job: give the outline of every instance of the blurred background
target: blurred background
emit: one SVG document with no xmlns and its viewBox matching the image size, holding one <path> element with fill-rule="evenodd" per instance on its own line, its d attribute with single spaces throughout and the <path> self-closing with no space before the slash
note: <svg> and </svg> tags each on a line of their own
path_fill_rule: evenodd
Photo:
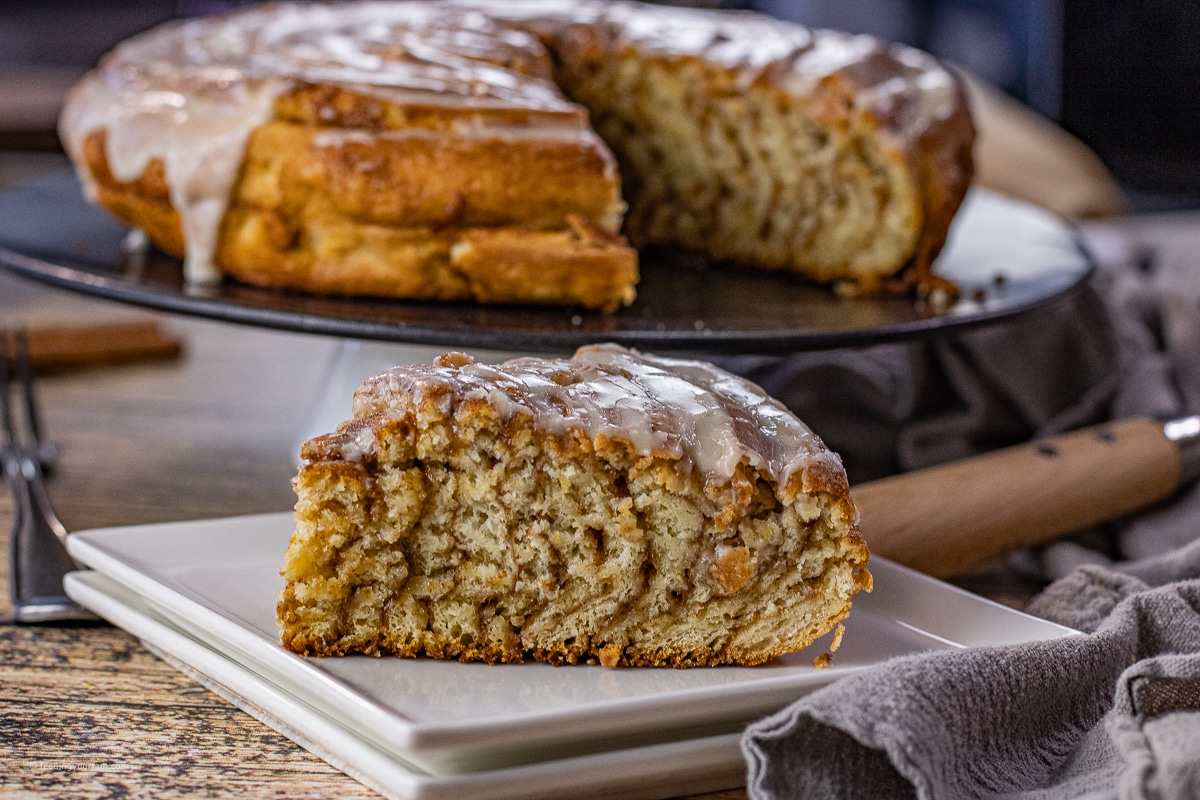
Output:
<svg viewBox="0 0 1200 800">
<path fill-rule="evenodd" d="M 1136 211 L 1200 207 L 1200 39 L 1200 15 L 1194 0 L 823 0 L 694 0 L 688 4 L 751 8 L 813 26 L 868 33 L 921 47 L 959 66 L 1043 119 L 1078 138 L 1104 163 Z M 95 0 L 83 3 L 60 0 L 8 0 L 0 6 L 0 149 L 54 149 L 53 125 L 61 95 L 73 80 L 120 39 L 172 17 L 211 13 L 244 3 L 215 0 Z"/>
<path fill-rule="evenodd" d="M 764 11 L 817 26 L 872 33 L 886 39 L 913 44 L 958 65 L 1080 138 L 1099 155 L 1121 184 L 1135 208 L 1193 206 L 1200 202 L 1200 46 L 1200 6 L 1193 0 L 875 0 L 763 0 L 754 5 Z"/>
</svg>

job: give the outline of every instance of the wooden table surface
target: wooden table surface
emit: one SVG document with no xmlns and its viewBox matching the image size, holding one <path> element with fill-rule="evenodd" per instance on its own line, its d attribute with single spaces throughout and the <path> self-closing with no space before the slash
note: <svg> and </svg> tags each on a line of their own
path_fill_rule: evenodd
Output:
<svg viewBox="0 0 1200 800">
<path fill-rule="evenodd" d="M 322 393 L 321 376 L 342 345 L 336 340 L 157 314 L 44 286 L 0 271 L 0 324 L 67 324 L 134 318 L 157 319 L 183 339 L 184 353 L 176 360 L 89 368 L 39 377 L 45 427 L 61 452 L 48 486 L 56 508 L 70 530 L 217 517 L 291 509 L 295 452 L 310 427 Z M 0 740 L 0 797 L 52 796 L 56 798 L 237 796 L 255 798 L 337 797 L 341 800 L 378 796 L 148 653 L 133 636 L 108 625 L 27 626 L 13 623 L 7 584 L 7 544 L 12 508 L 6 491 L 0 493 Z M 0 155 L 0 179 L 35 169 L 37 163 Z M 746 796 L 740 790 L 709 795 L 727 800 Z"/>
</svg>

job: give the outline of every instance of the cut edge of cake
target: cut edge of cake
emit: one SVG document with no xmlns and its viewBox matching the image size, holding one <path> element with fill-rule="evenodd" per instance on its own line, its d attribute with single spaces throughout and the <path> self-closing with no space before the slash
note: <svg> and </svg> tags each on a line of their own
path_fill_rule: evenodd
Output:
<svg viewBox="0 0 1200 800">
<path fill-rule="evenodd" d="M 622 434 L 611 420 L 596 428 L 546 420 L 546 413 L 587 370 L 670 370 L 677 362 L 605 346 L 580 351 L 593 364 L 526 359 L 496 367 L 478 365 L 457 353 L 441 357 L 433 367 L 398 368 L 363 384 L 352 421 L 305 444 L 297 478 L 296 528 L 285 556 L 278 612 L 283 646 L 304 655 L 386 654 L 511 664 L 529 659 L 556 664 L 599 663 L 612 667 L 754 665 L 804 648 L 846 618 L 855 592 L 871 589 L 868 555 L 840 461 L 812 436 L 780 476 L 779 461 L 740 458 L 728 470 L 698 469 L 696 454 L 671 453 L 671 436 L 647 440 L 636 426 Z M 485 388 L 496 373 L 519 363 L 556 387 L 527 403 L 509 384 Z M 466 370 L 491 376 L 464 389 L 455 379 Z"/>
</svg>

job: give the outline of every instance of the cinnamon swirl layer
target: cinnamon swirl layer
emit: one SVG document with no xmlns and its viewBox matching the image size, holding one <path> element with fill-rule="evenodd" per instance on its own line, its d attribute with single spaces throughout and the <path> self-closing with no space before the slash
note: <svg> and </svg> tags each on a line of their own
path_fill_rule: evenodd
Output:
<svg viewBox="0 0 1200 800">
<path fill-rule="evenodd" d="M 485 366 L 461 354 L 446 354 L 429 366 L 400 366 L 366 381 L 356 393 L 353 418 L 304 445 L 297 479 L 296 528 L 284 558 L 277 610 L 283 646 L 309 655 L 385 654 L 485 661 L 682 667 L 761 663 L 805 647 L 848 616 L 855 593 L 872 588 L 867 552 L 840 460 L 804 424 L 755 385 L 703 362 L 653 357 L 609 345 L 581 349 L 571 360 L 526 358 Z"/>
</svg>

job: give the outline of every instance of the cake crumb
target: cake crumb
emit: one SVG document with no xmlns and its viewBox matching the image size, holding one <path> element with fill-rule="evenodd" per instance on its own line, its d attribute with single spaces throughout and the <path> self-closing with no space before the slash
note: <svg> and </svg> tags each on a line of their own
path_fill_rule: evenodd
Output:
<svg viewBox="0 0 1200 800">
<path fill-rule="evenodd" d="M 754 575 L 756 568 L 756 559 L 747 547 L 732 547 L 725 545 L 717 545 L 713 562 L 709 565 L 708 574 L 719 594 L 724 595 L 732 594 L 743 588 Z"/>
<path fill-rule="evenodd" d="M 824 669 L 828 667 L 832 660 L 832 654 L 827 652 L 819 655 L 813 661 L 813 665 L 818 669 Z"/>
<path fill-rule="evenodd" d="M 620 662 L 621 654 L 621 648 L 615 645 L 609 644 L 600 648 L 599 653 L 599 657 L 601 665 L 609 669 L 613 669 L 617 667 Z"/>
<path fill-rule="evenodd" d="M 842 641 L 845 631 L 844 624 L 839 623 L 836 628 L 833 638 L 829 647 L 829 652 L 832 653 L 837 651 Z"/>
<path fill-rule="evenodd" d="M 862 292 L 858 284 L 849 280 L 838 280 L 833 283 L 832 288 L 835 296 L 841 298 L 852 298 L 861 296 Z"/>
</svg>

